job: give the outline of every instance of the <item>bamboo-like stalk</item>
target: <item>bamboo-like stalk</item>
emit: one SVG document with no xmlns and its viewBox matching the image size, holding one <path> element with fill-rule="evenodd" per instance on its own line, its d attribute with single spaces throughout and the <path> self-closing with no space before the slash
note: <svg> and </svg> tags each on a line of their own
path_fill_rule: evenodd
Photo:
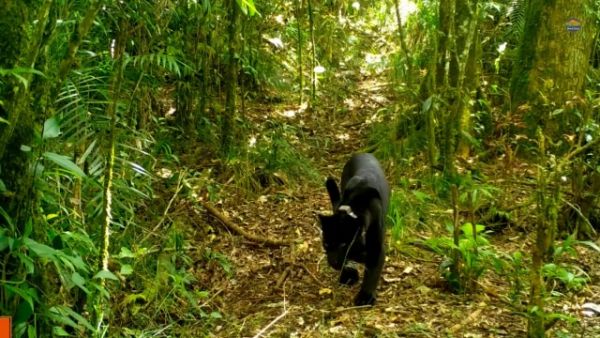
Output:
<svg viewBox="0 0 600 338">
<path fill-rule="evenodd" d="M 237 30 L 239 12 L 238 5 L 235 0 L 230 0 L 228 3 L 228 16 L 229 22 L 228 35 L 229 39 L 228 52 L 228 62 L 226 70 L 225 96 L 225 110 L 221 127 L 221 151 L 224 155 L 229 152 L 232 145 L 234 132 L 234 125 L 236 110 L 237 68 L 237 62 L 235 56 L 237 48 Z"/>
<path fill-rule="evenodd" d="M 460 279 L 460 269 L 461 255 L 459 250 L 460 230 L 459 217 L 458 194 L 458 188 L 456 185 L 452 185 L 451 190 L 452 197 L 453 217 L 453 242 L 455 247 L 452 251 L 452 255 L 453 263 L 451 267 L 452 271 L 451 272 L 452 276 L 459 282 L 459 287 L 461 287 L 462 282 Z"/>
<path fill-rule="evenodd" d="M 297 29 L 297 39 L 298 45 L 297 49 L 298 67 L 298 74 L 299 96 L 299 105 L 302 105 L 303 101 L 304 82 L 303 79 L 303 62 L 302 51 L 303 47 L 302 34 L 302 29 L 301 20 L 302 16 L 303 0 L 299 0 L 295 3 L 297 3 L 296 13 Z"/>
<path fill-rule="evenodd" d="M 406 68 L 405 81 L 406 79 L 406 86 L 410 88 L 412 81 L 412 64 L 409 51 L 405 41 L 404 35 L 404 31 L 402 26 L 402 22 L 400 10 L 400 5 L 399 0 L 394 0 L 394 4 L 397 22 L 398 30 L 398 34 L 400 42 L 400 46 L 405 58 L 407 67 Z"/>
<path fill-rule="evenodd" d="M 316 64 L 316 50 L 314 30 L 314 13 L 313 9 L 312 0 L 308 0 L 307 5 L 308 5 L 309 23 L 310 28 L 311 50 L 311 86 L 312 84 L 311 93 L 311 102 L 313 106 L 316 99 L 317 77 L 315 72 Z"/>
<path fill-rule="evenodd" d="M 545 285 L 543 280 L 542 269 L 544 262 L 544 257 L 547 250 L 549 229 L 547 209 L 549 204 L 548 197 L 548 178 L 542 164 L 538 166 L 537 177 L 538 184 L 536 194 L 539 213 L 538 223 L 536 229 L 536 240 L 535 244 L 532 248 L 532 260 L 530 274 L 530 298 L 528 312 L 528 326 L 527 331 L 528 337 L 537 338 L 545 336 L 545 324 L 544 299 Z M 538 127 L 537 132 L 538 143 L 541 163 L 545 163 L 546 159 L 545 155 L 545 138 L 540 127 Z"/>
<path fill-rule="evenodd" d="M 110 123 L 110 128 L 108 133 L 106 167 L 104 174 L 104 178 L 102 208 L 103 217 L 100 268 L 101 271 L 108 271 L 108 266 L 110 254 L 109 250 L 110 244 L 110 228 L 112 221 L 112 190 L 114 171 L 116 141 L 117 109 L 123 77 L 124 66 L 125 34 L 126 30 L 122 29 L 116 41 L 114 55 L 116 72 L 112 80 L 111 87 L 112 98 L 107 113 Z M 97 313 L 96 334 L 99 335 L 104 321 L 104 309 L 107 301 L 100 297 Z M 103 288 L 105 285 L 105 279 L 101 279 L 100 283 Z"/>
</svg>

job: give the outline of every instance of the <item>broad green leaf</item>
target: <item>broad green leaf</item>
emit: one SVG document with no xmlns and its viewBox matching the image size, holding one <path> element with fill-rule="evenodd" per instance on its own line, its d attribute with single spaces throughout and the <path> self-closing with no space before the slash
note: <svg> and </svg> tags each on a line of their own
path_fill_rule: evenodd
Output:
<svg viewBox="0 0 600 338">
<path fill-rule="evenodd" d="M 58 214 L 55 214 L 54 213 L 46 215 L 46 221 L 48 221 L 57 217 L 58 217 Z"/>
<path fill-rule="evenodd" d="M 581 241 L 578 243 L 589 246 L 592 249 L 598 251 L 596 252 L 600 252 L 600 246 L 598 246 L 595 242 L 591 241 Z"/>
<path fill-rule="evenodd" d="M 35 289 L 31 288 L 28 288 L 28 284 L 24 284 L 25 287 L 13 287 L 12 285 L 8 284 L 4 284 L 4 286 L 5 290 L 15 294 L 17 295 L 27 303 L 33 312 L 34 306 L 34 300 L 37 301 L 37 295 Z"/>
<path fill-rule="evenodd" d="M 54 117 L 47 119 L 44 124 L 43 133 L 42 139 L 48 139 L 58 137 L 60 134 L 60 126 L 58 120 Z"/>
<path fill-rule="evenodd" d="M 51 152 L 45 152 L 43 155 L 45 158 L 53 162 L 64 169 L 78 177 L 86 177 L 85 173 L 74 163 L 73 163 L 69 157 Z"/>
<path fill-rule="evenodd" d="M 4 123 L 10 125 L 10 122 L 7 120 L 1 117 L 0 118 L 0 123 Z"/>
<path fill-rule="evenodd" d="M 34 311 L 34 310 L 29 302 L 21 301 L 18 305 L 16 311 L 13 316 L 13 320 L 15 324 L 18 323 L 24 323 L 29 321 Z"/>
<path fill-rule="evenodd" d="M 97 279 L 108 279 L 118 281 L 120 280 L 111 272 L 107 270 L 101 270 L 92 278 Z"/>
<path fill-rule="evenodd" d="M 420 191 L 415 191 L 417 190 L 413 191 L 412 190 L 413 195 L 421 202 L 429 200 L 430 196 L 427 194 Z"/>
<path fill-rule="evenodd" d="M 120 258 L 134 258 L 135 256 L 129 249 L 125 247 L 121 247 L 121 250 L 117 257 Z"/>
<path fill-rule="evenodd" d="M 77 328 L 78 326 L 76 322 L 71 319 L 68 315 L 65 310 L 66 308 L 63 306 L 58 305 L 53 307 L 49 309 L 49 316 L 55 321 L 64 325 L 71 326 L 69 327 Z"/>
<path fill-rule="evenodd" d="M 466 223 L 462 225 L 461 229 L 466 236 L 471 236 L 472 238 L 473 232 L 473 228 L 471 223 Z M 486 227 L 480 224 L 477 224 L 476 227 L 476 232 L 478 233 L 482 232 L 485 228 Z"/>
<path fill-rule="evenodd" d="M 246 15 L 252 16 L 256 14 L 257 12 L 255 5 L 253 0 L 236 0 L 237 3 L 242 12 Z"/>
<path fill-rule="evenodd" d="M 121 266 L 120 273 L 125 276 L 130 275 L 133 271 L 133 269 L 131 265 L 127 264 Z"/>
<path fill-rule="evenodd" d="M 8 248 L 9 244 L 9 242 L 6 232 L 7 234 L 7 229 L 0 229 L 0 252 L 1 252 Z"/>
<path fill-rule="evenodd" d="M 14 228 L 14 223 L 13 225 L 12 219 L 8 213 L 1 207 L 0 208 L 0 216 L 2 216 L 7 223 L 8 223 L 9 227 Z"/>
<path fill-rule="evenodd" d="M 77 286 L 85 292 L 87 293 L 85 294 L 89 294 L 89 290 L 85 287 L 85 280 L 79 273 L 75 272 L 71 275 L 71 281 Z"/>
<path fill-rule="evenodd" d="M 23 233 L 23 237 L 29 237 L 31 234 L 33 230 L 33 228 L 32 219 L 30 218 L 26 221 Z"/>
<path fill-rule="evenodd" d="M 32 68 L 28 68 L 18 67 L 16 68 L 8 69 L 4 69 L 0 68 L 0 76 L 13 76 L 22 83 L 25 88 L 27 88 L 29 84 L 29 81 L 24 77 L 19 74 L 34 74 L 39 75 L 45 77 L 45 75 L 41 72 Z"/>
<path fill-rule="evenodd" d="M 73 266 L 80 271 L 87 272 L 89 271 L 89 269 L 88 265 L 84 262 L 80 256 L 68 256 L 66 257 Z"/>
<path fill-rule="evenodd" d="M 423 102 L 422 109 L 423 112 L 428 112 L 431 107 L 433 100 L 433 96 L 431 96 L 428 98 Z"/>
<path fill-rule="evenodd" d="M 25 267 L 27 273 L 29 274 L 33 274 L 35 270 L 34 263 L 33 259 L 30 257 L 22 253 L 23 252 L 16 251 L 16 255 L 20 262 L 23 267 Z M 9 244 L 10 246 L 10 242 L 9 240 Z"/>
<path fill-rule="evenodd" d="M 65 331 L 62 327 L 58 326 L 54 326 L 53 329 L 53 335 L 56 336 L 67 336 L 65 337 L 71 336 L 70 334 Z"/>
<path fill-rule="evenodd" d="M 25 246 L 35 253 L 38 257 L 51 259 L 53 260 L 56 259 L 56 250 L 44 244 L 42 244 L 34 240 L 29 238 L 25 238 L 24 241 Z"/>
<path fill-rule="evenodd" d="M 131 294 L 127 296 L 126 296 L 124 300 L 123 299 L 123 304 L 126 305 L 132 304 L 139 300 L 146 302 L 147 301 L 146 297 L 142 294 Z"/>
<path fill-rule="evenodd" d="M 38 336 L 36 332 L 36 327 L 32 325 L 28 325 L 27 328 L 28 338 L 37 338 Z"/>
</svg>

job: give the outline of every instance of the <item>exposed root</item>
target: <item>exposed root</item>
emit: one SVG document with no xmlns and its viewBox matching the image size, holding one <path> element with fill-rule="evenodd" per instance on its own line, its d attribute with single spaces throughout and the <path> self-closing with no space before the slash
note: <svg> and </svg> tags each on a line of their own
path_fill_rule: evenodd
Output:
<svg viewBox="0 0 600 338">
<path fill-rule="evenodd" d="M 243 229 L 229 219 L 215 208 L 204 201 L 200 201 L 200 203 L 209 213 L 215 217 L 220 221 L 229 229 L 240 235 L 245 238 L 253 242 L 267 245 L 272 246 L 284 246 L 289 245 L 293 242 L 289 240 L 274 239 L 266 237 L 264 238 L 248 232 Z"/>
</svg>

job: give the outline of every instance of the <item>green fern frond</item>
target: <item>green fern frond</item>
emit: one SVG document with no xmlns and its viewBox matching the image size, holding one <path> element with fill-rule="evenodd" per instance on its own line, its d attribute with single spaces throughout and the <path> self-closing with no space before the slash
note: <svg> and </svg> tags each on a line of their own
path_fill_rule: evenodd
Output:
<svg viewBox="0 0 600 338">
<path fill-rule="evenodd" d="M 159 68 L 169 73 L 175 74 L 179 77 L 193 72 L 193 68 L 174 55 L 162 53 L 151 53 L 148 54 L 130 57 L 126 59 L 125 64 L 132 64 L 134 67 L 146 72 L 152 73 L 153 67 Z"/>
</svg>

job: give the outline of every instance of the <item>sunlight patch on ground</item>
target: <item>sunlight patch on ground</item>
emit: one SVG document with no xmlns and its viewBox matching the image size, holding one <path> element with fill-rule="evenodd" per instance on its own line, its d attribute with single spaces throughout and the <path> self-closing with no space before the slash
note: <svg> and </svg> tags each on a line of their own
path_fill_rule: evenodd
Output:
<svg viewBox="0 0 600 338">
<path fill-rule="evenodd" d="M 249 148 L 252 148 L 256 146 L 256 142 L 257 140 L 256 136 L 252 135 L 249 140 L 248 143 Z"/>
<path fill-rule="evenodd" d="M 293 118 L 298 117 L 296 116 L 304 112 L 305 112 L 308 107 L 308 103 L 305 102 L 296 109 L 289 109 L 282 111 L 277 111 L 276 114 L 283 117 L 292 119 Z"/>
<path fill-rule="evenodd" d="M 282 111 L 282 116 L 290 118 L 292 118 L 296 116 L 297 112 L 296 110 L 287 110 L 283 112 Z"/>
<path fill-rule="evenodd" d="M 173 107 L 170 107 L 166 114 L 165 113 L 165 117 L 168 117 L 173 116 L 176 111 L 177 110 Z"/>
<path fill-rule="evenodd" d="M 162 178 L 166 178 L 164 179 L 170 178 L 174 175 L 173 174 L 172 170 L 171 170 L 167 168 L 162 168 L 157 172 L 157 176 L 161 177 Z"/>
<path fill-rule="evenodd" d="M 382 61 L 382 55 L 380 54 L 365 53 L 365 62 L 369 65 L 370 65 L 383 62 Z"/>
<path fill-rule="evenodd" d="M 365 122 L 368 125 L 374 123 L 379 123 L 383 121 L 383 118 L 381 114 L 379 114 L 376 112 L 368 117 Z"/>
<path fill-rule="evenodd" d="M 336 136 L 339 140 L 344 141 L 345 141 L 350 139 L 350 135 L 347 133 L 342 133 L 344 134 L 339 134 Z"/>
<path fill-rule="evenodd" d="M 351 98 L 346 98 L 344 101 L 344 103 L 348 109 L 352 110 L 353 109 L 358 107 L 359 106 L 357 102 Z"/>
</svg>

